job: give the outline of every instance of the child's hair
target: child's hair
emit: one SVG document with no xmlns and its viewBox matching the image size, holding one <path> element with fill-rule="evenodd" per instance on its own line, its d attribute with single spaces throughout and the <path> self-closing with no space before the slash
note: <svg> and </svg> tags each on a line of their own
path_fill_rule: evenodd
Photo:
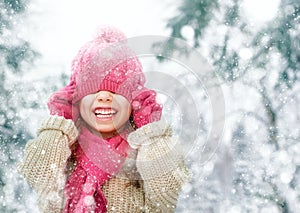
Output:
<svg viewBox="0 0 300 213">
<path fill-rule="evenodd" d="M 162 107 L 156 101 L 156 92 L 145 87 L 145 77 L 142 71 L 142 65 L 138 58 L 135 54 L 128 46 L 125 35 L 119 30 L 112 27 L 106 26 L 99 29 L 95 38 L 91 41 L 85 44 L 79 51 L 77 55 L 73 60 L 72 65 L 72 71 L 69 84 L 65 87 L 51 95 L 48 102 L 48 107 L 51 115 L 59 115 L 69 119 L 77 120 L 79 116 L 78 102 L 85 96 L 103 90 L 105 90 L 122 95 L 131 103 L 132 109 L 131 117 L 137 128 L 150 122 L 159 120 L 161 115 Z"/>
</svg>

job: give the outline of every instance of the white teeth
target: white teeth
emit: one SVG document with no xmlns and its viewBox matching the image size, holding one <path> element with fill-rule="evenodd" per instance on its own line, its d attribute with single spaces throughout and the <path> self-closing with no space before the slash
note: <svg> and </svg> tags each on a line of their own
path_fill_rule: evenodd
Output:
<svg viewBox="0 0 300 213">
<path fill-rule="evenodd" d="M 101 118 L 108 118 L 112 117 L 112 114 L 106 115 L 96 114 L 96 117 Z"/>
<path fill-rule="evenodd" d="M 116 111 L 112 109 L 108 108 L 109 109 L 97 109 L 96 108 L 95 113 L 98 117 L 98 115 L 112 115 L 116 113 Z"/>
</svg>

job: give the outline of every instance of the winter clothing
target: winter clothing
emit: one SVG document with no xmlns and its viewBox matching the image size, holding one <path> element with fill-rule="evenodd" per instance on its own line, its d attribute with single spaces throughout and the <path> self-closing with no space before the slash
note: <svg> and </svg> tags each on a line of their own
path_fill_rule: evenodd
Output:
<svg viewBox="0 0 300 213">
<path fill-rule="evenodd" d="M 142 66 L 136 55 L 128 46 L 125 35 L 119 30 L 115 28 L 106 26 L 99 29 L 95 39 L 85 44 L 79 51 L 77 55 L 73 60 L 72 65 L 72 71 L 69 84 L 65 87 L 53 94 L 49 99 L 48 106 L 52 115 L 61 115 L 68 119 L 72 119 L 76 121 L 78 117 L 78 110 L 77 103 L 85 96 L 103 90 L 107 90 L 121 95 L 127 98 L 130 103 L 135 103 L 134 111 L 139 115 L 138 119 L 134 116 L 135 123 L 140 126 L 149 122 L 159 120 L 161 113 L 161 106 L 155 102 L 155 92 L 144 87 L 145 81 L 145 77 L 142 71 Z M 147 108 L 143 114 L 144 110 L 141 106 L 147 106 L 142 102 L 148 98 Z M 145 113 L 145 119 L 143 117 Z"/>
<path fill-rule="evenodd" d="M 73 153 L 76 160 L 76 166 L 73 172 L 68 178 L 66 185 L 66 196 L 67 200 L 65 212 L 75 212 L 75 210 L 79 212 L 89 212 L 93 210 L 96 212 L 105 212 L 107 203 L 104 195 L 102 191 L 101 186 L 114 175 L 118 173 L 122 166 L 127 155 L 128 144 L 121 135 L 105 140 L 93 134 L 83 125 L 81 128 L 81 133 L 78 139 L 79 145 Z"/>
<path fill-rule="evenodd" d="M 170 127 L 160 120 L 146 125 L 129 134 L 128 139 L 129 145 L 138 149 L 130 149 L 120 171 L 114 175 L 101 187 L 107 201 L 107 212 L 169 212 L 173 212 L 176 205 L 177 198 L 182 186 L 188 179 L 188 171 L 185 165 L 177 143 L 172 139 Z M 28 181 L 37 192 L 39 196 L 39 206 L 42 212 L 62 212 L 64 208 L 65 202 L 64 192 L 66 173 L 64 171 L 71 152 L 69 146 L 75 142 L 78 132 L 73 122 L 60 116 L 51 116 L 43 122 L 38 132 L 38 137 L 30 141 L 26 146 L 24 160 L 19 168 L 21 172 Z M 94 203 L 89 195 L 82 199 L 87 204 Z"/>
<path fill-rule="evenodd" d="M 52 95 L 49 100 L 48 105 L 51 115 L 42 125 L 38 133 L 38 138 L 30 141 L 26 147 L 24 161 L 20 168 L 20 170 L 39 195 L 39 206 L 43 212 L 85 213 L 90 212 L 150 212 L 154 211 L 165 212 L 172 212 L 175 207 L 178 194 L 183 183 L 187 180 L 188 174 L 176 143 L 171 138 L 171 132 L 169 127 L 160 120 L 162 108 L 156 101 L 156 93 L 144 86 L 145 80 L 141 64 L 133 52 L 127 45 L 124 34 L 115 28 L 105 27 L 100 30 L 96 38 L 82 47 L 73 61 L 70 82 L 67 86 Z M 119 134 L 107 139 L 102 138 L 93 134 L 84 123 L 77 129 L 74 124 L 79 119 L 79 101 L 87 95 L 95 93 L 102 90 L 107 90 L 122 95 L 131 103 L 132 109 L 131 113 L 136 131 L 125 128 Z M 67 164 L 71 167 L 65 171 Z"/>
<path fill-rule="evenodd" d="M 24 161 L 22 163 L 19 168 L 20 172 L 24 175 L 28 182 L 35 190 L 38 194 L 38 203 L 42 212 L 61 212 L 64 205 L 64 192 L 66 176 L 65 171 L 67 160 L 71 154 L 70 146 L 75 142 L 78 136 L 78 132 L 73 122 L 62 117 L 52 116 L 42 123 L 37 133 L 38 138 L 29 141 L 26 145 Z"/>
<path fill-rule="evenodd" d="M 74 122 L 78 120 L 79 114 L 79 101 L 87 95 L 95 93 L 102 90 L 107 90 L 125 97 L 132 105 L 132 117 L 135 127 L 140 127 L 150 122 L 159 120 L 161 115 L 161 106 L 155 101 L 156 93 L 144 87 L 145 79 L 140 62 L 135 54 L 128 46 L 125 35 L 117 29 L 110 27 L 103 27 L 98 32 L 96 38 L 83 46 L 73 61 L 72 66 L 72 71 L 69 84 L 65 87 L 52 95 L 49 100 L 48 105 L 51 114 L 63 116 L 68 119 L 72 118 Z M 88 209 L 92 208 L 96 211 L 106 211 L 106 201 L 101 189 L 102 185 L 109 179 L 111 175 L 117 173 L 120 168 L 116 163 L 122 164 L 124 160 L 114 161 L 115 159 L 108 157 L 108 153 L 86 156 L 86 150 L 81 151 L 76 150 L 85 157 L 76 156 L 77 165 L 67 182 L 66 190 L 67 202 L 65 212 L 73 212 L 73 209 L 82 209 L 83 212 Z M 95 207 L 88 207 L 84 202 L 83 198 L 86 197 L 86 192 L 82 189 L 87 184 L 91 185 L 90 195 L 96 194 L 95 199 L 89 202 Z M 96 162 L 104 162 L 107 161 L 111 168 L 115 168 L 112 174 L 97 168 Z M 116 141 L 121 136 L 116 136 L 108 140 L 100 140 L 102 143 L 97 144 L 107 144 L 111 145 L 112 141 Z M 83 132 L 84 129 L 80 131 L 79 143 L 81 148 L 86 144 L 81 142 L 84 135 L 87 131 Z M 97 141 L 92 133 L 86 136 L 84 141 Z M 127 135 L 125 135 L 123 144 L 128 144 L 126 141 Z M 123 150 L 123 158 L 126 158 L 126 150 Z M 90 159 L 94 156 L 98 156 L 100 159 Z M 73 181 L 77 180 L 75 188 Z M 96 177 L 94 180 L 91 176 Z"/>
</svg>

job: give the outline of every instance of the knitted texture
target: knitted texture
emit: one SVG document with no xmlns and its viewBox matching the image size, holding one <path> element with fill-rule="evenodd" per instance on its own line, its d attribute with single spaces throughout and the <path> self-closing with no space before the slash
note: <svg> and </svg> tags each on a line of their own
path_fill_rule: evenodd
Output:
<svg viewBox="0 0 300 213">
<path fill-rule="evenodd" d="M 144 212 L 144 201 L 145 197 L 142 184 L 142 181 L 130 180 L 126 178 L 118 178 L 114 177 L 109 180 L 103 187 L 103 191 L 108 201 L 108 205 L 107 209 L 109 213 L 111 212 L 126 213 L 137 213 Z"/>
<path fill-rule="evenodd" d="M 139 149 L 136 161 L 137 168 L 144 182 L 145 200 L 145 212 L 173 212 L 176 206 L 178 195 L 181 189 L 182 184 L 188 181 L 189 177 L 188 171 L 184 163 L 184 160 L 178 143 L 172 139 L 172 132 L 170 127 L 163 121 L 158 121 L 144 126 L 131 134 L 128 138 L 128 141 L 131 146 Z"/>
<path fill-rule="evenodd" d="M 102 90 L 107 90 L 121 95 L 128 99 L 130 103 L 134 104 L 133 109 L 133 119 L 138 127 L 142 126 L 150 122 L 159 120 L 161 113 L 161 106 L 157 104 L 155 99 L 156 93 L 144 87 L 145 77 L 142 71 L 142 66 L 133 50 L 130 49 L 126 40 L 126 36 L 119 30 L 115 28 L 106 26 L 99 29 L 95 38 L 84 45 L 73 60 L 72 65 L 72 71 L 69 84 L 67 86 L 52 94 L 48 101 L 48 106 L 51 115 L 58 115 L 63 116 L 68 119 L 72 119 L 76 121 L 79 115 L 78 102 L 87 95 L 95 93 Z"/>
<path fill-rule="evenodd" d="M 128 140 L 130 144 L 134 144 L 138 147 L 137 151 L 133 150 L 127 155 L 131 158 L 137 157 L 136 164 L 132 166 L 133 160 L 126 160 L 120 172 L 115 176 L 110 179 L 102 186 L 102 190 L 107 200 L 107 212 L 173 212 L 177 202 L 178 194 L 182 186 L 188 179 L 188 172 L 176 142 L 172 139 L 170 127 L 161 122 L 156 122 L 144 126 L 129 135 Z M 27 180 L 38 193 L 41 212 L 63 212 L 64 202 L 63 190 L 65 186 L 65 176 L 64 169 L 70 154 L 69 145 L 72 144 L 77 137 L 77 131 L 72 121 L 64 119 L 63 117 L 51 116 L 42 124 L 37 138 L 29 142 L 25 150 L 25 156 L 23 161 L 19 168 Z M 136 176 L 135 166 L 139 172 L 141 176 Z M 129 174 L 131 168 L 134 174 Z"/>
<path fill-rule="evenodd" d="M 69 149 L 69 145 L 75 141 L 77 137 L 77 132 L 76 128 L 71 120 L 67 120 L 62 117 L 52 116 L 43 122 L 37 134 L 37 138 L 30 141 L 25 148 L 25 156 L 23 161 L 19 166 L 19 170 L 24 176 L 32 187 L 35 189 L 39 196 L 39 206 L 46 212 L 61 212 L 64 205 L 63 195 L 63 191 L 65 184 L 65 176 L 64 171 L 67 160 L 72 152 Z"/>
<path fill-rule="evenodd" d="M 135 125 L 139 128 L 149 123 L 160 120 L 162 112 L 162 106 L 156 102 L 156 93 L 154 90 L 144 89 L 142 90 L 136 91 L 134 94 L 132 105 L 132 114 Z"/>
<path fill-rule="evenodd" d="M 85 126 L 81 126 L 81 133 L 78 139 L 79 144 L 73 154 L 76 159 L 76 168 L 68 178 L 65 189 L 67 201 L 64 213 L 73 213 L 76 209 L 76 212 L 96 212 L 94 213 L 106 212 L 106 207 L 107 203 L 103 193 L 101 187 L 106 181 L 110 179 L 112 175 L 119 172 L 126 158 L 127 154 L 128 143 L 120 135 L 106 140 L 91 133 Z"/>
</svg>

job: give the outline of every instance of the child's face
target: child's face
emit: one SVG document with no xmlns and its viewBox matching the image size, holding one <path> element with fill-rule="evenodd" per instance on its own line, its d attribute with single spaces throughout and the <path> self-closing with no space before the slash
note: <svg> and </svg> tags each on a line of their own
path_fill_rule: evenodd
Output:
<svg viewBox="0 0 300 213">
<path fill-rule="evenodd" d="M 126 98 L 121 95 L 116 94 L 109 91 L 100 91 L 100 92 L 93 94 L 88 95 L 81 99 L 79 107 L 81 116 L 84 121 L 94 130 L 101 133 L 103 137 L 108 136 L 112 133 L 124 126 L 129 119 L 131 112 L 131 106 L 129 102 Z"/>
</svg>

